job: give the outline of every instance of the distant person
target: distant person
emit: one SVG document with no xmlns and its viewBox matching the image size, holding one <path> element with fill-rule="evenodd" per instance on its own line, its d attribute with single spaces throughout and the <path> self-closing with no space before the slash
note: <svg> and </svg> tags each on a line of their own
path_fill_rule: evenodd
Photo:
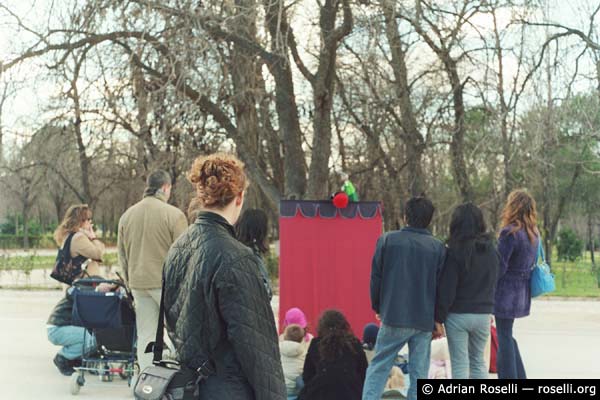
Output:
<svg viewBox="0 0 600 400">
<path fill-rule="evenodd" d="M 188 206 L 187 213 L 188 222 L 189 224 L 193 224 L 196 220 L 201 209 L 200 201 L 195 195 L 190 201 Z"/>
<path fill-rule="evenodd" d="M 177 208 L 167 203 L 171 193 L 171 178 L 169 174 L 161 169 L 153 172 L 148 176 L 143 199 L 128 209 L 121 217 L 119 222 L 118 247 L 118 254 L 119 262 L 128 286 L 133 293 L 136 316 L 137 340 L 137 352 L 140 371 L 152 364 L 152 353 L 145 354 L 146 345 L 155 339 L 158 320 L 162 280 L 163 264 L 167 253 L 172 243 L 187 229 L 187 220 L 185 214 Z"/>
<path fill-rule="evenodd" d="M 294 307 L 287 310 L 285 314 L 284 319 L 282 323 L 282 329 L 285 329 L 288 325 L 293 324 L 297 324 L 303 329 L 304 333 L 304 340 L 303 342 L 307 349 L 310 343 L 314 336 L 309 332 L 309 328 L 307 319 L 304 312 L 300 308 Z M 281 335 L 279 340 L 283 340 L 283 335 Z"/>
<path fill-rule="evenodd" d="M 370 323 L 364 326 L 363 332 L 362 345 L 368 362 L 370 363 L 375 353 L 375 349 L 379 328 L 376 324 Z M 391 369 L 385 388 L 384 393 L 393 390 L 397 390 L 406 394 L 404 374 L 400 368 L 395 364 Z"/>
<path fill-rule="evenodd" d="M 497 369 L 499 379 L 526 379 L 526 373 L 517 342 L 513 336 L 514 319 L 528 316 L 530 312 L 531 298 L 530 277 L 532 267 L 536 261 L 537 247 L 540 239 L 537 227 L 537 216 L 535 200 L 524 190 L 516 190 L 510 193 L 502 214 L 502 228 L 499 235 L 498 244 L 498 250 L 501 258 L 500 269 L 500 276 L 496 289 L 494 311 L 498 338 Z"/>
<path fill-rule="evenodd" d="M 374 356 L 368 368 L 362 400 L 380 400 L 391 369 L 398 353 L 408 342 L 409 356 L 410 385 L 408 393 L 408 400 L 417 400 L 417 379 L 427 379 L 430 361 L 430 348 L 434 323 L 434 313 L 438 274 L 443 264 L 445 251 L 442 243 L 433 237 L 428 229 L 435 210 L 430 200 L 424 197 L 414 197 L 406 202 L 404 219 L 407 226 L 399 231 L 388 232 L 379 238 L 373 258 L 370 289 L 372 308 L 382 323 L 377 339 Z M 436 337 L 442 334 L 438 331 Z"/>
<path fill-rule="evenodd" d="M 54 238 L 57 244 L 62 248 L 67 240 L 71 240 L 70 254 L 75 264 L 85 266 L 81 276 L 100 275 L 99 263 L 102 259 L 105 248 L 103 243 L 96 237 L 92 223 L 92 211 L 86 204 L 71 206 L 67 211 L 63 220 L 54 233 Z M 54 308 L 47 322 L 47 335 L 50 342 L 63 348 L 54 357 L 54 363 L 61 373 L 68 376 L 74 372 L 73 367 L 81 364 L 85 328 L 72 325 L 72 317 L 73 301 L 68 288 L 64 296 Z M 95 348 L 95 337 L 89 333 L 86 337 L 86 348 L 91 349 Z"/>
<path fill-rule="evenodd" d="M 304 340 L 304 329 L 296 324 L 291 324 L 286 327 L 283 336 L 283 341 L 279 342 L 280 351 L 281 355 L 281 359 L 286 385 L 288 400 L 292 400 L 297 398 L 299 391 L 298 384 L 298 380 L 302 375 L 307 349 L 303 344 Z"/>
<path fill-rule="evenodd" d="M 317 337 L 312 340 L 307 353 L 303 371 L 304 386 L 299 395 L 298 400 L 360 400 L 368 362 L 360 342 L 353 334 L 349 324 L 344 315 L 336 310 L 327 310 L 321 316 L 317 330 Z"/>
<path fill-rule="evenodd" d="M 282 369 L 274 317 L 257 258 L 249 248 L 237 240 L 233 226 L 237 222 L 243 205 L 248 182 L 243 163 L 233 155 L 218 153 L 199 157 L 194 162 L 188 176 L 200 201 L 201 210 L 195 222 L 172 246 L 165 262 L 165 295 L 166 327 L 176 347 L 177 359 L 182 365 L 195 370 L 199 369 L 208 378 L 199 385 L 199 398 L 209 400 L 282 400 L 286 399 L 286 388 Z"/>
<path fill-rule="evenodd" d="M 375 353 L 375 348 L 377 337 L 379 330 L 379 326 L 373 323 L 368 323 L 363 329 L 363 334 L 362 343 L 368 362 L 370 363 Z"/>
<path fill-rule="evenodd" d="M 443 269 L 438 284 L 438 291 L 436 307 L 436 324 L 444 324 L 447 338 L 454 379 L 488 379 L 489 366 L 484 357 L 485 348 L 490 334 L 490 316 L 493 311 L 495 291 L 499 273 L 499 256 L 492 236 L 487 232 L 483 214 L 479 208 L 470 202 L 457 207 L 452 214 L 449 238 L 447 242 L 447 253 Z"/>
<path fill-rule="evenodd" d="M 237 238 L 244 244 L 251 248 L 256 257 L 260 267 L 260 272 L 263 278 L 264 284 L 270 299 L 272 299 L 273 294 L 269 276 L 265 265 L 263 257 L 268 254 L 269 250 L 268 241 L 268 216 L 263 210 L 257 209 L 247 209 L 242 214 L 235 226 Z"/>
</svg>

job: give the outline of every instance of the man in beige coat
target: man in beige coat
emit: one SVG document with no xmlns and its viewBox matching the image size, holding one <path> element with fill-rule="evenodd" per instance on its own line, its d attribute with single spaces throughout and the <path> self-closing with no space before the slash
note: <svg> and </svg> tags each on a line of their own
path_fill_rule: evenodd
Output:
<svg viewBox="0 0 600 400">
<path fill-rule="evenodd" d="M 144 354 L 147 343 L 154 341 L 158 320 L 162 280 L 163 263 L 170 246 L 187 228 L 187 218 L 181 210 L 167 203 L 171 192 L 171 178 L 169 174 L 161 169 L 150 174 L 147 180 L 143 199 L 128 209 L 122 216 L 119 222 L 118 247 L 119 262 L 128 285 L 134 296 L 136 314 L 138 361 L 141 371 L 152 364 L 152 353 Z"/>
</svg>

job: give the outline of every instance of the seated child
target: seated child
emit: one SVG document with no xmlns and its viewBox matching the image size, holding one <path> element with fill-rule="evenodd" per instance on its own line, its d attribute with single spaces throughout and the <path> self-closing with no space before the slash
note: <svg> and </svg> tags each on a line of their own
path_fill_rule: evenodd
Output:
<svg viewBox="0 0 600 400">
<path fill-rule="evenodd" d="M 451 379 L 451 367 L 449 351 L 446 336 L 439 339 L 432 340 L 431 345 L 431 360 L 428 378 L 431 379 Z"/>
<path fill-rule="evenodd" d="M 361 400 L 363 387 L 366 371 L 368 364 L 359 339 L 354 336 L 347 320 L 341 312 L 334 310 L 326 310 L 321 316 L 317 330 L 318 336 L 311 341 L 306 358 L 303 373 L 304 386 L 299 395 L 298 400 Z"/>
<path fill-rule="evenodd" d="M 286 312 L 284 320 L 282 324 L 283 331 L 289 325 L 294 324 L 298 325 L 302 328 L 304 332 L 304 337 L 303 344 L 307 350 L 310 343 L 314 336 L 308 332 L 308 326 L 307 319 L 304 313 L 301 309 L 295 307 L 291 308 Z M 280 335 L 280 340 L 283 340 L 283 335 L 284 334 Z"/>
<path fill-rule="evenodd" d="M 283 336 L 283 340 L 279 343 L 282 365 L 284 374 L 288 397 L 294 397 L 298 395 L 299 390 L 296 384 L 298 377 L 302 375 L 306 354 L 307 347 L 303 345 L 303 341 L 305 333 L 303 328 L 299 325 L 295 324 L 291 324 L 286 327 Z"/>
</svg>

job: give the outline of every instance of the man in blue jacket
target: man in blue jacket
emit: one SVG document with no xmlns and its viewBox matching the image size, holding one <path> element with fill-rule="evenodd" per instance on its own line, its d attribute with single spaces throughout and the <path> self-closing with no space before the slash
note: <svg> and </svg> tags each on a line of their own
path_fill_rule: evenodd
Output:
<svg viewBox="0 0 600 400">
<path fill-rule="evenodd" d="M 410 387 L 408 393 L 408 400 L 417 400 L 417 379 L 427 378 L 429 369 L 431 340 L 434 329 L 434 313 L 437 277 L 443 264 L 445 251 L 442 243 L 433 237 L 428 229 L 434 212 L 434 206 L 426 197 L 416 197 L 410 199 L 405 205 L 404 219 L 407 226 L 399 231 L 388 232 L 379 238 L 373 259 L 370 288 L 372 307 L 382 324 L 377 337 L 374 357 L 367 371 L 362 400 L 380 400 L 385 384 L 398 352 L 408 342 L 409 352 Z"/>
</svg>

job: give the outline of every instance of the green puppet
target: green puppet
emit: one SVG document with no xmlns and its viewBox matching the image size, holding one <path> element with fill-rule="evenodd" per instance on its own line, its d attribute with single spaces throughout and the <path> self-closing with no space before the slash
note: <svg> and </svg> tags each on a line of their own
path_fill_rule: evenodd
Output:
<svg viewBox="0 0 600 400">
<path fill-rule="evenodd" d="M 349 179 L 349 177 L 347 173 L 342 173 L 341 175 L 342 179 L 344 182 L 342 187 L 341 190 L 346 193 L 349 199 L 349 201 L 353 202 L 357 202 L 359 201 L 358 196 L 356 189 L 353 184 Z"/>
</svg>

